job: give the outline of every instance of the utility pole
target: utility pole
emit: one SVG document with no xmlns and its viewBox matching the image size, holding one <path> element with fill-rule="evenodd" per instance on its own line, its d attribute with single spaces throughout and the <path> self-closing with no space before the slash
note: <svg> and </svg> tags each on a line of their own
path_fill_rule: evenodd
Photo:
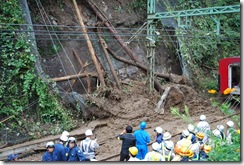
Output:
<svg viewBox="0 0 244 165">
<path fill-rule="evenodd" d="M 149 19 L 155 14 L 155 0 L 148 0 L 147 9 L 147 19 L 148 23 L 147 34 L 147 41 L 148 39 L 147 48 L 147 57 L 149 61 L 149 81 L 149 86 L 150 92 L 152 92 L 154 88 L 154 82 L 155 64 L 155 49 L 156 45 L 155 44 L 156 40 L 155 31 L 155 22 L 154 24 L 153 19 Z"/>
</svg>

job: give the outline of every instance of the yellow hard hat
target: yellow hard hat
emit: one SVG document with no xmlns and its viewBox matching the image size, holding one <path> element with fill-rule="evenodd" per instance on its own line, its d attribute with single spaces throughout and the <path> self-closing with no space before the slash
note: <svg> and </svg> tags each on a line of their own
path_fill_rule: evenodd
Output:
<svg viewBox="0 0 244 165">
<path fill-rule="evenodd" d="M 194 155 L 194 153 L 191 149 L 189 152 L 189 156 L 191 159 Z"/>
<path fill-rule="evenodd" d="M 213 89 L 209 90 L 208 89 L 208 93 L 213 94 L 215 94 L 217 91 Z"/>
<path fill-rule="evenodd" d="M 203 150 L 206 152 L 204 153 L 209 153 L 212 149 L 213 148 L 209 145 L 204 145 Z"/>
<path fill-rule="evenodd" d="M 131 147 L 130 146 L 129 151 L 133 156 L 136 156 L 138 153 L 138 149 L 135 147 Z"/>
<path fill-rule="evenodd" d="M 199 132 L 196 134 L 196 138 L 197 137 L 201 139 L 205 138 L 204 137 L 204 133 L 203 132 Z"/>
<path fill-rule="evenodd" d="M 240 134 L 240 129 L 236 130 L 236 133 L 239 134 Z"/>
<path fill-rule="evenodd" d="M 226 88 L 223 93 L 226 95 L 231 93 L 232 92 L 231 88 Z"/>
<path fill-rule="evenodd" d="M 190 151 L 189 148 L 184 146 L 185 147 L 181 147 L 180 151 L 180 155 L 183 156 L 189 156 L 190 155 Z"/>
</svg>

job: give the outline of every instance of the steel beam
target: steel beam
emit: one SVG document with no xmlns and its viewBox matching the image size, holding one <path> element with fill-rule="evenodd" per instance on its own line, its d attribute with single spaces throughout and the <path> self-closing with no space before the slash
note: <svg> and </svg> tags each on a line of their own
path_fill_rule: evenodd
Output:
<svg viewBox="0 0 244 165">
<path fill-rule="evenodd" d="M 219 14 L 232 13 L 240 12 L 240 5 L 234 5 L 230 6 L 222 6 L 214 7 L 204 8 L 188 10 L 177 11 L 165 12 L 160 12 L 153 14 L 148 15 L 147 19 L 159 19 L 166 18 L 179 17 L 192 16 L 209 15 Z M 148 0 L 150 1 L 152 0 Z"/>
</svg>

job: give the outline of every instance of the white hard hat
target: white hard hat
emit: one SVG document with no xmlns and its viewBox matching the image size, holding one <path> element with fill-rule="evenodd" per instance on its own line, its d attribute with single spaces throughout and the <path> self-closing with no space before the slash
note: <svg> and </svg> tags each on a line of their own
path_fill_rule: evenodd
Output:
<svg viewBox="0 0 244 165">
<path fill-rule="evenodd" d="M 69 132 L 65 131 L 64 130 L 61 136 L 67 136 L 68 137 L 70 135 Z"/>
<path fill-rule="evenodd" d="M 92 130 L 88 129 L 87 131 L 86 129 L 85 135 L 88 136 L 92 136 L 93 135 Z"/>
<path fill-rule="evenodd" d="M 163 140 L 167 140 L 171 138 L 171 134 L 169 132 L 165 132 L 163 135 Z"/>
<path fill-rule="evenodd" d="M 153 131 L 156 131 L 158 133 L 162 133 L 163 131 L 164 130 L 160 127 L 155 127 L 157 128 Z"/>
<path fill-rule="evenodd" d="M 221 135 L 220 131 L 216 129 L 212 131 L 213 134 L 218 137 L 219 136 Z"/>
<path fill-rule="evenodd" d="M 234 122 L 232 121 L 228 121 L 227 124 L 229 127 L 233 127 L 234 126 Z"/>
<path fill-rule="evenodd" d="M 201 121 L 205 121 L 206 120 L 206 116 L 205 115 L 201 115 L 200 118 Z"/>
<path fill-rule="evenodd" d="M 73 137 L 69 137 L 68 142 L 71 142 L 76 143 L 76 139 Z"/>
<path fill-rule="evenodd" d="M 218 125 L 217 128 L 220 132 L 223 132 L 224 130 L 224 126 L 222 125 Z"/>
<path fill-rule="evenodd" d="M 50 148 L 48 147 L 53 148 L 54 148 L 54 143 L 51 141 L 46 144 L 46 148 Z"/>
<path fill-rule="evenodd" d="M 174 143 L 171 141 L 170 141 L 166 143 L 166 148 L 170 149 L 171 151 L 174 147 Z"/>
<path fill-rule="evenodd" d="M 189 136 L 189 131 L 187 130 L 183 130 L 182 132 L 182 136 L 185 137 Z"/>
<path fill-rule="evenodd" d="M 156 151 L 159 151 L 161 146 L 158 142 L 154 142 L 152 145 L 152 149 Z"/>
<path fill-rule="evenodd" d="M 60 141 L 61 140 L 65 142 L 68 141 L 68 137 L 64 135 L 61 135 L 60 137 Z"/>
<path fill-rule="evenodd" d="M 190 124 L 188 124 L 188 131 L 193 132 L 194 132 L 195 128 L 194 125 Z"/>
</svg>

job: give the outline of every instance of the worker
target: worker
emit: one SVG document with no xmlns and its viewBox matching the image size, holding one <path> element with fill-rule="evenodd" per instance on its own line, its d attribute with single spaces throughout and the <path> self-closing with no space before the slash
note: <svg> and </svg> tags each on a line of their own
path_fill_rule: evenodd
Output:
<svg viewBox="0 0 244 165">
<path fill-rule="evenodd" d="M 217 129 L 216 129 L 212 131 L 213 135 L 220 139 L 222 139 L 221 132 Z"/>
<path fill-rule="evenodd" d="M 161 127 L 157 127 L 153 130 L 156 132 L 156 142 L 160 143 L 158 144 L 162 143 L 163 139 L 161 138 L 163 138 L 163 134 L 161 133 L 163 133 L 163 129 Z"/>
<path fill-rule="evenodd" d="M 144 159 L 142 160 L 145 161 L 165 161 L 164 157 L 163 156 L 159 151 L 161 147 L 161 145 L 159 143 L 155 142 L 152 144 L 152 147 L 153 151 L 147 153 Z"/>
<path fill-rule="evenodd" d="M 69 161 L 90 161 L 90 159 L 86 159 L 85 155 L 83 153 L 78 147 L 76 143 L 76 139 L 73 137 L 69 137 L 68 142 L 68 147 L 66 147 L 66 160 Z"/>
<path fill-rule="evenodd" d="M 67 139 L 68 139 L 70 135 L 71 134 L 67 131 L 63 131 L 61 136 L 65 137 L 66 135 Z M 68 147 L 68 141 L 66 141 L 64 145 L 66 147 Z"/>
<path fill-rule="evenodd" d="M 148 148 L 147 144 L 150 143 L 150 137 L 147 131 L 145 131 L 146 126 L 146 122 L 142 121 L 140 124 L 140 129 L 135 131 L 134 134 L 134 135 L 136 139 L 136 146 L 138 150 L 138 153 L 136 157 L 141 160 L 145 158 L 145 156 L 148 152 Z"/>
<path fill-rule="evenodd" d="M 203 141 L 205 134 L 203 132 L 199 132 L 196 134 L 197 140 L 197 142 L 196 143 L 198 147 L 197 150 L 196 155 L 194 155 L 192 159 L 195 160 L 200 161 L 201 159 L 201 152 L 203 149 L 204 145 Z"/>
<path fill-rule="evenodd" d="M 51 141 L 47 143 L 46 146 L 47 151 L 45 152 L 42 158 L 42 161 L 58 161 L 58 160 L 57 156 L 53 153 L 55 147 L 53 142 Z"/>
<path fill-rule="evenodd" d="M 210 126 L 208 122 L 206 120 L 206 116 L 204 115 L 200 115 L 200 120 L 197 125 L 197 130 L 198 132 L 202 132 L 204 133 L 204 137 L 203 142 L 204 144 L 208 142 L 208 134 L 210 134 Z"/>
<path fill-rule="evenodd" d="M 192 144 L 196 143 L 195 129 L 195 126 L 191 124 L 188 124 L 188 130 L 190 135 L 187 137 L 191 140 Z"/>
<path fill-rule="evenodd" d="M 212 149 L 213 148 L 209 145 L 204 145 L 203 150 L 201 154 L 201 156 L 203 160 L 206 160 L 210 157 L 208 155 L 209 153 Z M 203 153 L 204 153 L 204 154 L 203 155 Z"/>
<path fill-rule="evenodd" d="M 130 157 L 128 161 L 141 161 L 137 158 L 136 157 L 137 153 L 138 155 L 138 149 L 134 146 L 132 147 L 130 147 L 129 150 Z"/>
<path fill-rule="evenodd" d="M 172 136 L 171 135 L 169 132 L 165 132 L 163 135 L 163 143 L 162 141 L 160 150 L 162 150 L 165 146 L 166 148 L 166 143 L 170 142 L 171 143 L 172 142 L 174 144 L 172 140 L 171 139 Z"/>
<path fill-rule="evenodd" d="M 59 143 L 55 144 L 54 147 L 54 153 L 57 157 L 57 161 L 64 161 L 66 160 L 65 151 L 65 145 L 68 140 L 68 137 L 64 135 L 61 135 L 59 139 L 60 140 Z"/>
<path fill-rule="evenodd" d="M 188 137 L 190 134 L 188 130 L 183 130 L 182 133 L 182 139 L 177 142 L 176 145 L 180 147 L 180 148 L 184 146 L 186 147 L 190 147 L 190 146 L 192 143 L 190 139 L 192 138 L 190 137 L 189 139 Z"/>
<path fill-rule="evenodd" d="M 218 125 L 217 128 L 220 132 L 222 140 L 223 139 L 225 139 L 224 128 L 225 130 L 224 125 Z"/>
<path fill-rule="evenodd" d="M 99 148 L 99 143 L 98 145 L 96 135 L 94 138 L 96 139 L 92 139 L 93 137 L 93 133 L 91 129 L 87 129 L 85 133 L 86 137 L 85 139 L 80 142 L 80 149 L 83 153 L 85 155 L 86 159 L 95 159 L 95 153 L 98 148 Z"/>
<path fill-rule="evenodd" d="M 18 161 L 18 154 L 10 154 L 9 156 L 8 154 L 7 160 L 10 161 Z"/>
<path fill-rule="evenodd" d="M 234 131 L 234 127 L 233 129 L 234 125 L 234 122 L 233 121 L 229 121 L 225 124 L 227 124 L 227 130 L 226 137 L 226 141 L 230 144 L 232 144 L 232 140 L 231 137 L 232 139 L 232 134 Z"/>
<path fill-rule="evenodd" d="M 124 161 L 124 160 L 128 161 L 130 158 L 129 152 L 129 148 L 135 146 L 136 144 L 136 139 L 134 135 L 132 134 L 133 128 L 129 125 L 125 128 L 126 129 L 122 131 L 122 133 L 117 136 L 118 141 L 119 140 L 122 140 L 122 145 L 120 155 L 120 161 Z"/>
<path fill-rule="evenodd" d="M 173 148 L 174 150 L 174 144 L 171 140 L 170 142 L 166 143 L 166 145 L 162 150 L 162 154 L 165 160 L 166 161 L 170 161 L 174 159 L 175 155 Z"/>
<path fill-rule="evenodd" d="M 182 161 L 191 161 L 192 158 L 194 154 L 192 150 L 191 150 L 187 147 L 184 146 L 184 148 L 183 146 L 180 150 L 180 156 L 182 157 L 181 160 Z"/>
</svg>

